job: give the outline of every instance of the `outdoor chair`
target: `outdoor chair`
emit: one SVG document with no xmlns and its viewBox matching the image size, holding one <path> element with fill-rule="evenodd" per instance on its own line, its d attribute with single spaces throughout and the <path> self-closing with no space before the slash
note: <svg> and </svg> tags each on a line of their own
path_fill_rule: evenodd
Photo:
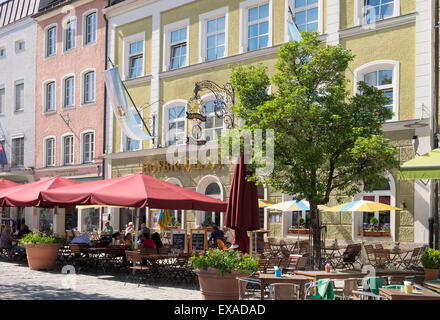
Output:
<svg viewBox="0 0 440 320">
<path fill-rule="evenodd" d="M 102 259 L 98 259 L 98 263 L 103 267 L 104 273 L 106 269 L 106 267 L 110 267 L 112 268 L 117 272 L 119 272 L 126 262 L 125 255 L 125 251 L 131 248 L 121 245 L 108 245 L 105 249 L 105 255 Z"/>
<path fill-rule="evenodd" d="M 390 254 L 388 250 L 382 249 L 376 249 L 375 254 L 375 262 L 374 266 L 377 268 L 386 269 L 390 260 Z"/>
<path fill-rule="evenodd" d="M 301 289 L 300 285 L 296 284 L 284 283 L 273 283 L 269 285 L 270 299 L 273 300 L 300 300 L 300 289 Z"/>
<path fill-rule="evenodd" d="M 259 300 L 260 298 L 260 289 L 261 283 L 259 279 L 250 278 L 238 277 L 237 276 L 239 291 L 239 300 Z"/>
<path fill-rule="evenodd" d="M 340 292 L 341 295 L 343 300 L 349 300 L 353 299 L 353 291 L 357 290 L 358 288 L 358 283 L 359 279 L 354 278 L 350 278 L 348 279 L 343 279 L 344 284 L 342 289 Z M 338 293 L 336 289 L 335 292 L 336 295 Z"/>
<path fill-rule="evenodd" d="M 301 255 L 305 256 L 309 254 L 310 247 L 310 244 L 308 240 L 301 240 L 303 241 L 299 241 L 299 254 L 303 254 Z"/>
<path fill-rule="evenodd" d="M 77 244 L 69 244 L 69 247 L 72 254 L 72 262 L 75 268 L 78 267 L 78 270 L 85 267 L 89 267 L 91 263 L 88 253 L 88 248 L 90 247 L 86 244 L 84 243 L 81 243 Z"/>
<path fill-rule="evenodd" d="M 410 253 L 408 258 L 402 260 L 399 266 L 402 267 L 407 270 L 422 270 L 424 269 L 420 267 L 420 258 L 424 251 L 424 247 L 420 247 L 418 248 L 414 248 L 412 252 Z"/>
<path fill-rule="evenodd" d="M 305 284 L 306 289 L 305 290 L 305 300 L 334 300 L 335 297 L 333 289 L 334 287 L 334 281 L 331 279 L 319 279 L 321 280 L 313 281 L 309 282 Z M 311 291 L 316 291 L 316 294 L 315 294 Z"/>
<path fill-rule="evenodd" d="M 306 267 L 308 258 L 307 257 L 295 256 L 291 256 L 293 257 L 289 257 L 287 261 L 288 261 L 287 267 L 283 268 L 283 273 L 289 274 L 293 274 L 295 270 L 304 270 Z"/>
<path fill-rule="evenodd" d="M 218 247 L 218 248 L 223 251 L 226 251 L 227 249 L 225 244 L 223 240 L 219 238 L 216 239 Z"/>
<path fill-rule="evenodd" d="M 70 243 L 71 239 L 72 241 L 74 237 L 74 232 L 73 234 L 72 230 L 65 230 L 66 234 L 66 242 L 69 243 Z"/>
<path fill-rule="evenodd" d="M 368 264 L 374 266 L 375 264 L 375 251 L 373 245 L 364 245 L 365 255 L 365 259 L 363 264 Z"/>
<path fill-rule="evenodd" d="M 142 261 L 141 256 L 139 251 L 134 251 L 126 250 L 125 253 L 127 262 L 132 265 L 130 268 L 131 272 L 128 273 L 124 286 L 125 286 L 127 281 L 130 277 L 134 277 L 136 272 L 147 274 L 147 272 L 150 268 L 146 266 L 141 265 Z M 142 277 L 139 277 L 138 286 L 139 287 L 141 280 L 142 282 Z"/>
<path fill-rule="evenodd" d="M 357 262 L 360 264 L 359 258 L 361 253 L 361 244 L 348 244 L 347 247 L 343 253 L 342 260 L 342 268 L 344 269 L 348 267 L 346 266 L 351 266 L 354 270 L 355 268 L 354 264 Z"/>
<path fill-rule="evenodd" d="M 384 248 L 382 244 L 375 244 L 375 248 L 378 250 L 384 250 Z"/>
<path fill-rule="evenodd" d="M 383 287 L 383 282 L 381 277 L 367 277 L 362 279 L 362 291 L 366 292 L 370 292 L 376 295 L 379 295 L 379 289 Z"/>
<path fill-rule="evenodd" d="M 353 296 L 353 300 L 386 300 L 386 298 L 380 295 L 377 295 L 371 292 L 367 292 L 363 291 L 353 290 L 352 292 Z"/>
</svg>

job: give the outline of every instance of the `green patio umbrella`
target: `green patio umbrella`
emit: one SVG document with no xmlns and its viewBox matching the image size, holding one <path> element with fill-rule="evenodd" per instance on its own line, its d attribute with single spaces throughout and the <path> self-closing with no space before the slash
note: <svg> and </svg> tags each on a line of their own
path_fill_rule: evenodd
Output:
<svg viewBox="0 0 440 320">
<path fill-rule="evenodd" d="M 410 160 L 401 165 L 400 169 L 398 172 L 398 179 L 401 180 L 429 179 L 440 179 L 440 147 L 416 158 Z"/>
</svg>

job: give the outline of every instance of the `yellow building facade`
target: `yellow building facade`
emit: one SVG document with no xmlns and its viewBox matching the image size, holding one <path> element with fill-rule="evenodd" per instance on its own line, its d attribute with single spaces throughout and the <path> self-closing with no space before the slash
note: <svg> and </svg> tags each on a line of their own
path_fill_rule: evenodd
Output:
<svg viewBox="0 0 440 320">
<path fill-rule="evenodd" d="M 107 178 L 142 172 L 223 200 L 228 201 L 234 165 L 189 165 L 171 166 L 167 164 L 167 155 L 175 145 L 187 145 L 187 141 L 193 134 L 194 121 L 186 119 L 187 103 L 193 95 L 195 82 L 210 80 L 221 86 L 229 82 L 233 66 L 263 63 L 273 75 L 278 48 L 289 39 L 287 25 L 290 7 L 300 30 L 317 30 L 323 42 L 351 49 L 356 57 L 347 70 L 350 89 L 356 93 L 356 83 L 362 80 L 383 90 L 393 100 L 389 106 L 395 114 L 384 126 L 384 133 L 399 149 L 399 160 L 403 162 L 431 150 L 430 120 L 431 115 L 433 79 L 432 24 L 433 1 L 406 0 L 372 1 L 350 0 L 225 0 L 218 1 L 200 0 L 152 1 L 126 0 L 104 9 L 108 24 L 108 56 L 119 68 L 121 76 L 130 94 L 153 135 L 158 137 L 152 141 L 132 141 L 123 134 L 111 111 L 107 109 L 105 171 Z M 429 183 L 406 181 L 399 181 L 395 171 L 389 173 L 389 185 L 368 194 L 360 194 L 355 197 L 388 203 L 404 209 L 399 212 L 371 213 L 324 213 L 321 220 L 327 225 L 327 238 L 351 240 L 360 238 L 364 224 L 375 215 L 380 222 L 391 225 L 389 235 L 370 239 L 427 243 L 431 188 Z M 290 237 L 289 228 L 300 216 L 307 218 L 307 212 L 271 212 L 261 208 L 261 226 L 268 230 L 271 237 Z M 186 230 L 202 224 L 208 216 L 223 227 L 224 214 L 203 212 L 176 211 L 171 213 Z M 215 130 L 226 129 L 226 125 L 211 115 L 201 134 L 215 141 Z M 293 198 L 272 190 L 270 186 L 260 186 L 259 198 L 279 202 Z M 126 213 L 115 210 L 110 215 L 115 229 L 123 229 L 128 220 Z M 157 228 L 158 211 L 145 209 L 144 221 L 152 228 Z M 215 96 L 207 90 L 200 92 L 202 106 L 209 109 Z M 210 148 L 213 155 L 216 151 L 213 143 L 207 143 L 203 148 Z M 414 140 L 418 141 L 418 149 L 414 152 Z"/>
</svg>

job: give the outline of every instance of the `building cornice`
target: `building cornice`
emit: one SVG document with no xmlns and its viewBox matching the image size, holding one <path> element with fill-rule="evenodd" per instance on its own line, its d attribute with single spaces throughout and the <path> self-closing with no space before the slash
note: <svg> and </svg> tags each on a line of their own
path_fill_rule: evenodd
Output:
<svg viewBox="0 0 440 320">
<path fill-rule="evenodd" d="M 141 84 L 148 83 L 146 82 L 151 82 L 152 77 L 151 73 L 150 75 L 142 76 L 144 77 L 139 77 L 134 79 L 124 80 L 123 83 L 127 86 L 135 86 Z"/>
<path fill-rule="evenodd" d="M 379 30 L 390 28 L 402 25 L 416 22 L 416 18 L 418 14 L 417 12 L 412 13 L 400 16 L 382 20 L 372 23 L 341 30 L 339 30 L 339 34 L 340 38 L 345 38 L 372 32 Z"/>
<path fill-rule="evenodd" d="M 67 14 L 70 9 L 65 10 L 66 6 L 71 6 L 75 8 L 79 7 L 88 3 L 92 2 L 94 0 L 79 0 L 77 1 L 74 0 L 70 1 L 64 2 L 54 7 L 38 13 L 32 16 L 37 22 L 41 22 L 48 19 L 58 15 L 61 14 Z"/>
<path fill-rule="evenodd" d="M 126 12 L 131 11 L 140 7 L 142 7 L 150 5 L 156 2 L 161 1 L 159 0 L 128 0 L 124 1 L 103 9 L 103 13 L 109 18 L 126 13 Z"/>
</svg>

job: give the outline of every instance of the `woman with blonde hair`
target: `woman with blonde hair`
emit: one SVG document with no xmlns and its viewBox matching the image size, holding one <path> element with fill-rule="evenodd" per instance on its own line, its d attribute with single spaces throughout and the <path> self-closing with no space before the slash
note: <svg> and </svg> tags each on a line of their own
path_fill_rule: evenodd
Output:
<svg viewBox="0 0 440 320">
<path fill-rule="evenodd" d="M 12 246 L 12 239 L 13 241 L 11 234 L 12 230 L 10 225 L 6 225 L 4 228 L 4 231 L 1 233 L 0 238 L 0 248 L 11 248 Z"/>
</svg>

